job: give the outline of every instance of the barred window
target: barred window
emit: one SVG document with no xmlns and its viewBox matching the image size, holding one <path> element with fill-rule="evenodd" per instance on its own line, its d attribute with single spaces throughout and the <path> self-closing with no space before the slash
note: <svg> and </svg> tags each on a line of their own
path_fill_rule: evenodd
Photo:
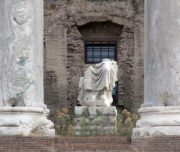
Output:
<svg viewBox="0 0 180 152">
<path fill-rule="evenodd" d="M 98 63 L 102 61 L 103 59 L 107 58 L 111 60 L 116 60 L 116 42 L 112 41 L 86 41 L 85 44 L 85 63 L 88 64 Z"/>
</svg>

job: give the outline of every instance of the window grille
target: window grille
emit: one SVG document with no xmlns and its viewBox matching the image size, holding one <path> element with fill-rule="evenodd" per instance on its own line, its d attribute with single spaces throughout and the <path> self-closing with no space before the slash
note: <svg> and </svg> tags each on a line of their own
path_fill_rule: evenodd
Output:
<svg viewBox="0 0 180 152">
<path fill-rule="evenodd" d="M 117 49 L 116 44 L 116 42 L 112 41 L 86 41 L 85 44 L 85 63 L 88 64 L 92 64 L 101 62 L 103 59 L 107 58 L 111 60 L 116 60 L 117 57 L 116 56 Z"/>
</svg>

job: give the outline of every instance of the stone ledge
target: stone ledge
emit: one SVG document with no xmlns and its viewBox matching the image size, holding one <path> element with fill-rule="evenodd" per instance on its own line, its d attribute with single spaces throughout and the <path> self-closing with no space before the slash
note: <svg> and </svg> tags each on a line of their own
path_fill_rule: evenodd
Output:
<svg viewBox="0 0 180 152">
<path fill-rule="evenodd" d="M 76 106 L 75 109 L 75 113 L 76 117 L 84 115 L 94 116 L 99 115 L 110 115 L 117 116 L 117 112 L 116 107 L 112 106 L 108 107 L 100 107 L 92 106 L 88 107 L 84 106 Z"/>
<path fill-rule="evenodd" d="M 0 112 L 9 112 L 7 113 L 11 112 L 15 112 L 19 113 L 23 112 L 27 113 L 31 112 L 29 113 L 44 113 L 45 111 L 45 109 L 41 107 L 0 107 Z M 47 112 L 50 112 L 48 111 L 50 110 L 46 109 Z"/>
</svg>

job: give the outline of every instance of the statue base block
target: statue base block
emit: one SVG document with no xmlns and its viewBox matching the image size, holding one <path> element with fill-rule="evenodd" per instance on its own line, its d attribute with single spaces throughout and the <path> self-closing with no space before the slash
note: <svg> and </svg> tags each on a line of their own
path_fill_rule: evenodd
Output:
<svg viewBox="0 0 180 152">
<path fill-rule="evenodd" d="M 51 121 L 47 119 L 47 116 L 49 111 L 39 107 L 0 107 L 0 135 L 10 136 L 15 135 L 29 136 L 33 135 L 46 136 L 54 136 L 55 134 L 55 130 L 53 129 L 54 125 Z"/>
<path fill-rule="evenodd" d="M 75 109 L 75 134 L 78 135 L 84 136 L 91 135 L 112 135 L 117 132 L 116 131 L 117 117 L 117 112 L 116 107 L 111 106 L 109 107 L 100 107 L 92 106 L 88 107 L 84 106 L 76 106 Z"/>
<path fill-rule="evenodd" d="M 136 124 L 136 128 L 134 129 L 133 130 L 133 136 L 180 136 L 180 107 L 176 107 L 170 106 L 172 107 L 153 107 L 141 108 L 139 109 L 139 113 L 141 117 L 137 122 Z"/>
</svg>

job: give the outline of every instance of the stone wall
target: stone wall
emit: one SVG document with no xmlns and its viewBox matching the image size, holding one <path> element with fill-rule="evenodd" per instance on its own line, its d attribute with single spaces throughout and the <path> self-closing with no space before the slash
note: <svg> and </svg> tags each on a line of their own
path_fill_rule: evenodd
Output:
<svg viewBox="0 0 180 152">
<path fill-rule="evenodd" d="M 44 44 L 45 48 L 44 61 L 45 99 L 45 103 L 49 106 L 51 113 L 51 118 L 55 121 L 55 116 L 58 109 L 64 107 L 73 108 L 77 103 L 77 97 L 79 92 L 78 85 L 80 79 L 88 65 L 85 64 L 84 59 L 84 44 L 83 37 L 79 30 L 80 27 L 92 22 L 109 22 L 123 27 L 119 37 L 118 36 L 117 59 L 119 68 L 118 79 L 119 77 L 118 94 L 118 105 L 124 105 L 131 110 L 136 112 L 143 100 L 143 47 L 144 49 L 143 40 L 144 31 L 143 24 L 143 7 L 144 3 L 143 0 L 96 0 L 98 1 L 90 0 L 77 0 L 69 1 L 63 0 L 59 1 L 55 0 L 44 0 L 45 18 L 45 33 Z"/>
<path fill-rule="evenodd" d="M 75 134 L 79 136 L 80 135 L 96 135 L 94 136 L 101 135 L 112 135 L 116 133 L 117 117 L 117 112 L 116 107 L 110 106 L 112 107 L 99 107 L 91 106 L 93 107 L 80 106 L 76 106 L 75 109 Z"/>
<path fill-rule="evenodd" d="M 106 151 L 107 152 L 179 152 L 180 146 L 180 139 L 178 136 L 160 137 L 139 137 L 141 138 L 133 137 L 132 139 L 132 143 L 130 143 L 130 140 L 126 137 L 53 137 L 55 138 L 49 137 L 30 137 L 10 136 L 1 136 L 0 139 L 0 152 L 38 152 L 42 151 L 43 152 L 56 152 L 54 151 L 63 152 L 72 152 L 70 151 L 82 152 L 86 151 L 91 152 L 96 152 L 94 151 L 102 152 Z"/>
</svg>

